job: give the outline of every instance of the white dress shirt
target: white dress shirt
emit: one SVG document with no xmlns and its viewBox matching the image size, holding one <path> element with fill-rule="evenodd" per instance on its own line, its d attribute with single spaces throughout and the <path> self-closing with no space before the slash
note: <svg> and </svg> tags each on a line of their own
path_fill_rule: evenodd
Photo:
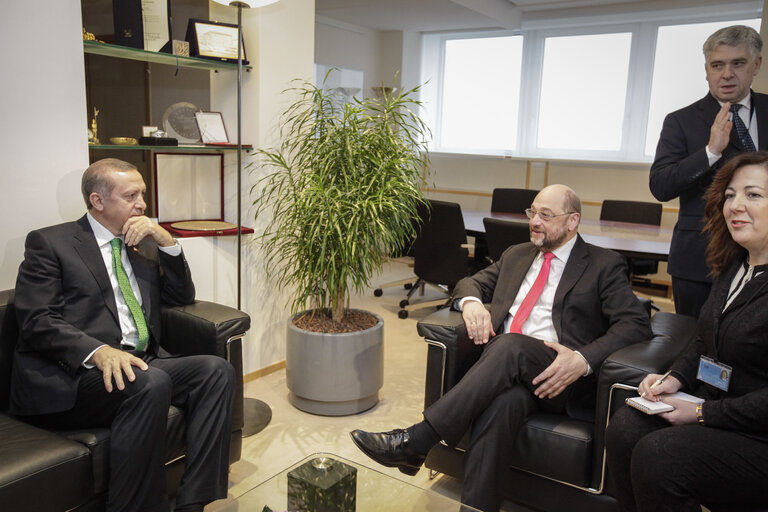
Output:
<svg viewBox="0 0 768 512">
<path fill-rule="evenodd" d="M 112 232 L 101 224 L 88 212 L 86 216 L 94 234 L 109 277 L 111 286 L 116 303 L 119 320 L 122 333 L 122 344 L 131 346 L 135 346 L 138 340 L 138 332 L 128 306 L 120 290 L 117 277 L 113 269 L 111 239 L 118 238 L 124 241 L 124 236 L 116 237 Z M 133 291 L 140 305 L 143 305 L 143 300 L 131 263 L 127 256 L 127 250 L 134 250 L 123 245 L 121 253 L 121 260 Z M 174 246 L 157 248 L 173 256 L 178 256 L 181 252 L 181 247 L 177 242 Z M 99 347 L 88 355 L 85 359 L 86 362 L 92 355 Z"/>
</svg>

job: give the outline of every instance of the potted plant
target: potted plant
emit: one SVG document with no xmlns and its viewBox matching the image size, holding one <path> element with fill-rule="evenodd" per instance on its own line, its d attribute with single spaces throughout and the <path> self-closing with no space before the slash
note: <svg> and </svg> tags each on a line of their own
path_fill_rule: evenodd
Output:
<svg viewBox="0 0 768 512">
<path fill-rule="evenodd" d="M 382 98 L 345 101 L 342 96 L 304 82 L 286 92 L 298 96 L 281 117 L 280 143 L 278 148 L 258 151 L 254 167 L 265 175 L 252 187 L 256 217 L 267 226 L 258 238 L 264 251 L 266 271 L 273 284 L 293 294 L 286 350 L 286 370 L 291 402 L 300 409 L 317 414 L 335 415 L 356 413 L 376 405 L 383 380 L 382 318 L 349 307 L 350 293 L 364 291 L 390 254 L 399 252 L 416 234 L 417 207 L 425 201 L 421 186 L 428 159 L 426 140 L 429 131 L 415 112 L 421 103 L 414 97 L 419 87 L 397 94 L 385 90 Z"/>
</svg>

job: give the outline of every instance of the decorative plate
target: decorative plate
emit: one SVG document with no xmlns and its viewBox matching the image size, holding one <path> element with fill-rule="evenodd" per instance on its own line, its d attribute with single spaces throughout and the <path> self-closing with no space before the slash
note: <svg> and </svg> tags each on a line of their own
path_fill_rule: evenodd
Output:
<svg viewBox="0 0 768 512">
<path fill-rule="evenodd" d="M 223 221 L 181 221 L 172 223 L 171 226 L 176 229 L 200 231 L 215 231 L 232 229 L 237 228 L 237 225 Z"/>
<path fill-rule="evenodd" d="M 172 104 L 165 112 L 162 120 L 164 129 L 169 137 L 176 138 L 179 143 L 185 143 L 192 144 L 201 142 L 199 130 L 195 118 L 194 113 L 200 110 L 194 104 L 186 102 Z"/>
</svg>

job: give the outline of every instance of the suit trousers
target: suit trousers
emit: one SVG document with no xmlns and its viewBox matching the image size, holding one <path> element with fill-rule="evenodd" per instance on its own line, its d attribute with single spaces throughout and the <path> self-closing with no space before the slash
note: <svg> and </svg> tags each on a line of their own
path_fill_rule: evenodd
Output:
<svg viewBox="0 0 768 512">
<path fill-rule="evenodd" d="M 737 510 L 756 510 L 755 505 L 768 505 L 768 443 L 753 439 L 736 432 L 693 424 L 672 426 L 662 418 L 645 414 L 629 407 L 623 407 L 612 417 L 606 432 L 608 474 L 622 512 L 701 512 L 701 503 L 714 512 Z"/>
<path fill-rule="evenodd" d="M 501 334 L 490 340 L 479 359 L 459 382 L 441 398 L 424 411 L 424 417 L 449 446 L 456 446 L 470 429 L 470 442 L 464 460 L 464 473 L 462 502 L 486 512 L 499 511 L 501 500 L 501 488 L 507 472 L 515 439 L 527 416 L 539 409 L 562 413 L 573 386 L 569 387 L 554 399 L 538 399 L 533 394 L 535 387 L 530 382 L 553 362 L 557 354 L 540 340 L 520 334 Z"/>
<path fill-rule="evenodd" d="M 676 313 L 693 317 L 698 319 L 700 312 L 709 295 L 712 284 L 709 282 L 695 281 L 672 276 L 673 297 Z"/>
<path fill-rule="evenodd" d="M 85 370 L 79 382 L 77 400 L 74 408 L 64 412 L 29 418 L 39 424 L 62 429 L 110 427 L 110 476 L 106 511 L 111 512 L 134 511 L 167 512 L 169 508 L 165 482 L 166 445 L 165 438 L 169 406 L 173 404 L 184 410 L 186 415 L 186 445 L 185 468 L 176 500 L 177 505 L 212 501 L 226 497 L 235 372 L 231 365 L 220 357 L 204 355 L 164 358 L 142 355 L 150 368 L 143 372 L 134 366 L 135 380 L 130 382 L 124 377 L 125 389 L 121 392 L 114 385 L 111 394 L 105 390 L 101 371 L 96 368 Z"/>
</svg>

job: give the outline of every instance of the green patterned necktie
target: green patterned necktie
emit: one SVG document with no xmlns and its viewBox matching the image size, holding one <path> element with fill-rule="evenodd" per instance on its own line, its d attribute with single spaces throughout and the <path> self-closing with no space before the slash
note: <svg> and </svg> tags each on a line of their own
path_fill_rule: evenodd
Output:
<svg viewBox="0 0 768 512">
<path fill-rule="evenodd" d="M 135 346 L 136 350 L 145 351 L 149 340 L 149 332 L 144 315 L 131 286 L 121 260 L 122 240 L 118 238 L 114 238 L 111 242 L 112 250 L 112 258 L 113 268 L 123 297 L 130 311 L 138 332 L 138 340 Z"/>
</svg>

